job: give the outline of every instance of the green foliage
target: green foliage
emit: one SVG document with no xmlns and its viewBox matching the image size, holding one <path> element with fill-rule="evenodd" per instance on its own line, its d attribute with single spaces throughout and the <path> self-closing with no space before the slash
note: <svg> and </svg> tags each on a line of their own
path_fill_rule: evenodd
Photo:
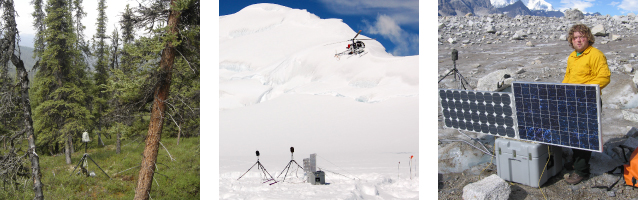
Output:
<svg viewBox="0 0 638 200">
<path fill-rule="evenodd" d="M 93 104 L 93 113 L 97 127 L 100 129 L 109 124 L 104 124 L 102 119 L 103 115 L 108 109 L 107 100 L 111 96 L 106 91 L 106 86 L 109 75 L 108 71 L 109 57 L 108 45 L 106 43 L 107 36 L 106 35 L 106 24 L 108 20 L 105 11 L 107 7 L 105 0 L 100 0 L 98 6 L 97 31 L 93 38 L 93 51 L 97 61 L 95 65 L 95 74 L 93 75 L 95 86 L 92 91 L 94 92 L 90 95 L 94 97 L 92 104 Z"/>
<path fill-rule="evenodd" d="M 142 139 L 125 140 L 122 144 L 122 154 L 115 154 L 115 137 L 104 140 L 106 147 L 102 148 L 96 148 L 96 139 L 90 143 L 87 152 L 91 157 L 111 178 L 106 177 L 95 164 L 88 160 L 88 170 L 95 173 L 97 177 L 86 177 L 82 175 L 74 175 L 79 171 L 79 167 L 72 176 L 72 172 L 82 157 L 84 150 L 72 154 L 72 164 L 66 164 L 63 156 L 52 156 L 40 154 L 40 165 L 42 174 L 43 192 L 46 199 L 132 199 L 134 195 L 141 157 L 145 145 Z M 180 146 L 176 145 L 176 138 L 163 138 L 162 143 L 170 153 L 175 160 L 171 161 L 168 153 L 162 146 L 158 153 L 157 173 L 154 177 L 153 186 L 150 194 L 153 199 L 200 199 L 200 160 L 199 147 L 200 141 L 199 137 L 181 139 Z M 19 185 L 15 188 L 9 185 L 3 187 L 0 183 L 0 199 L 33 199 L 33 181 L 18 180 Z"/>
<path fill-rule="evenodd" d="M 46 15 L 44 12 L 43 7 L 43 1 L 41 0 L 34 0 L 30 3 L 34 5 L 34 10 L 32 14 L 31 14 L 34 19 L 33 24 L 33 26 L 36 31 L 35 37 L 34 40 L 34 48 L 32 58 L 36 58 L 41 57 L 44 51 L 45 44 L 44 39 L 44 32 L 45 28 L 44 19 Z"/>
<path fill-rule="evenodd" d="M 92 84 L 86 77 L 86 66 L 82 59 L 81 53 L 76 44 L 78 40 L 73 26 L 70 8 L 68 1 L 60 0 L 48 0 L 46 7 L 47 16 L 44 20 L 46 27 L 43 33 L 44 39 L 46 45 L 40 63 L 40 67 L 36 75 L 30 95 L 33 111 L 34 129 L 39 138 L 36 145 L 40 151 L 49 150 L 57 144 L 64 143 L 67 135 L 77 135 L 81 131 L 90 129 L 92 115 L 87 107 L 89 101 L 86 92 Z"/>
<path fill-rule="evenodd" d="M 113 94 L 112 98 L 115 105 L 122 105 L 109 111 L 111 116 L 126 113 L 130 116 L 148 116 L 154 88 L 158 81 L 158 73 L 162 73 L 158 67 L 162 51 L 170 41 L 178 53 L 175 57 L 171 80 L 171 89 L 167 102 L 167 117 L 164 121 L 163 136 L 176 137 L 181 130 L 182 136 L 195 136 L 199 134 L 199 28 L 198 16 L 199 12 L 199 1 L 187 0 L 177 4 L 182 11 L 182 16 L 180 24 L 178 34 L 166 34 L 168 27 L 152 29 L 149 35 L 133 40 L 134 15 L 128 8 L 122 15 L 121 22 L 123 47 L 121 51 L 121 68 L 111 70 L 112 75 L 107 82 L 108 93 Z M 140 122 L 147 122 L 139 118 L 133 119 L 129 118 L 120 122 L 129 126 L 128 137 L 138 134 L 146 134 L 148 126 L 143 129 L 136 127 Z"/>
</svg>

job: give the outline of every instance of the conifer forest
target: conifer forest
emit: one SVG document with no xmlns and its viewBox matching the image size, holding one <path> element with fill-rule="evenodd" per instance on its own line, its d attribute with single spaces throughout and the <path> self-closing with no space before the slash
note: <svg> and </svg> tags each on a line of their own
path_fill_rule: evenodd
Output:
<svg viewBox="0 0 638 200">
<path fill-rule="evenodd" d="M 88 11 L 84 7 L 84 0 L 29 0 L 33 13 L 17 13 L 13 0 L 0 0 L 0 115 L 0 199 L 199 199 L 200 65 L 200 0 L 143 0 L 133 1 L 97 0 L 99 9 Z M 32 27 L 36 30 L 32 47 L 22 43 L 16 20 L 17 16 L 33 16 Z M 106 14 L 108 4 L 136 2 L 119 11 L 118 18 L 109 19 Z M 86 27 L 82 19 L 97 16 L 95 35 L 86 35 Z M 107 32 L 107 27 L 111 24 L 113 32 Z M 89 141 L 83 139 L 83 135 L 89 135 Z"/>
</svg>

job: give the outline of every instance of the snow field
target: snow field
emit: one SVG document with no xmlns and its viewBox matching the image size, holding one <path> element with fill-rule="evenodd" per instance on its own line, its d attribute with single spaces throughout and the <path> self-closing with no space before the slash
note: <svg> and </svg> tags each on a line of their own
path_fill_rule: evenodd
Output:
<svg viewBox="0 0 638 200">
<path fill-rule="evenodd" d="M 239 180 L 236 180 L 257 161 L 255 156 L 238 156 L 230 157 L 220 156 L 220 199 L 227 199 L 418 199 L 419 193 L 418 184 L 419 180 L 416 168 L 418 154 L 414 158 L 412 168 L 412 179 L 410 179 L 409 154 L 399 153 L 381 153 L 360 155 L 353 157 L 337 154 L 317 155 L 317 166 L 325 170 L 327 185 L 313 185 L 304 182 L 303 170 L 299 169 L 296 177 L 294 172 L 298 167 L 291 167 L 285 182 L 282 182 L 284 175 L 277 178 L 288 162 L 286 156 L 268 156 L 268 162 L 265 157 L 260 156 L 260 161 L 272 176 L 281 182 L 270 185 L 266 183 L 262 184 L 262 177 L 256 166 Z M 308 156 L 295 155 L 295 160 L 303 166 L 303 158 Z M 270 160 L 277 157 L 276 163 Z M 397 160 L 402 160 L 399 166 Z"/>
</svg>

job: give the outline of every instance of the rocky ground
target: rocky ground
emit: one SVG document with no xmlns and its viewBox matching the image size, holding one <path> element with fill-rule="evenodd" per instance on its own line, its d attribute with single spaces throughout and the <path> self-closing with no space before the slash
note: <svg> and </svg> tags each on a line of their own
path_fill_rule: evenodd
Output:
<svg viewBox="0 0 638 200">
<path fill-rule="evenodd" d="M 638 99 L 635 74 L 638 67 L 638 36 L 634 34 L 638 26 L 638 19 L 634 15 L 610 17 L 606 16 L 586 16 L 579 20 L 570 20 L 566 18 L 523 16 L 512 18 L 502 15 L 476 16 L 439 17 L 438 64 L 439 79 L 443 78 L 454 65 L 450 55 L 452 49 L 458 50 L 457 68 L 470 84 L 469 90 L 480 90 L 479 79 L 497 70 L 506 70 L 515 81 L 561 82 L 564 76 L 568 56 L 573 50 L 565 39 L 571 26 L 580 23 L 588 25 L 597 34 L 594 46 L 606 54 L 611 72 L 611 83 L 602 90 L 603 108 L 602 120 L 604 153 L 592 152 L 592 175 L 577 185 L 568 185 L 562 178 L 572 171 L 564 169 L 557 175 L 553 177 L 539 189 L 516 183 L 511 183 L 511 199 L 638 199 L 638 190 L 630 187 L 621 182 L 610 190 L 591 188 L 596 185 L 611 185 L 619 177 L 604 173 L 622 162 L 619 157 L 610 150 L 634 136 L 632 127 L 638 127 L 638 123 L 623 116 L 623 112 L 635 112 Z M 463 142 L 439 142 L 439 199 L 462 199 L 463 187 L 497 172 L 495 164 L 490 164 L 490 156 Z M 444 128 L 440 117 L 439 122 L 439 140 L 470 140 L 466 137 L 455 130 Z M 471 132 L 465 132 L 468 136 L 480 139 L 491 150 L 495 137 Z M 459 89 L 458 82 L 449 76 L 439 83 L 439 88 Z M 571 150 L 564 148 L 564 163 L 571 159 Z M 470 142 L 476 146 L 478 142 Z"/>
</svg>

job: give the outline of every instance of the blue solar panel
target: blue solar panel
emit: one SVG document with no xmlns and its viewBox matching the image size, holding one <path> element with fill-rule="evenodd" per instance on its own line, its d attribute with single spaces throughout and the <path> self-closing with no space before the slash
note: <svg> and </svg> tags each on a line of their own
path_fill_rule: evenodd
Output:
<svg viewBox="0 0 638 200">
<path fill-rule="evenodd" d="M 600 90 L 598 85 L 572 84 L 539 83 L 521 82 L 515 82 L 512 84 L 517 120 L 517 127 L 520 139 L 573 148 L 602 152 L 602 141 L 600 121 Z"/>
<path fill-rule="evenodd" d="M 449 128 L 483 133 L 497 136 L 513 138 L 518 138 L 515 117 L 512 100 L 512 94 L 503 92 L 487 92 L 462 90 L 440 89 L 439 94 L 444 121 L 444 125 Z"/>
</svg>

